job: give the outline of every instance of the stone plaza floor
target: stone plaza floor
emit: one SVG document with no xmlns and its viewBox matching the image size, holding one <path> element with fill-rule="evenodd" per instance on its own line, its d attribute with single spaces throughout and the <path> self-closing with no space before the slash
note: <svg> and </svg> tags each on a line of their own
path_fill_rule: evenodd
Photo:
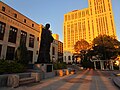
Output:
<svg viewBox="0 0 120 90">
<path fill-rule="evenodd" d="M 120 89 L 116 86 L 115 85 L 112 80 L 115 76 L 112 75 L 113 71 L 108 71 L 92 70 L 85 70 L 81 71 L 75 74 L 71 75 L 71 74 L 66 76 L 60 77 L 56 76 L 56 77 L 43 80 L 38 83 L 34 83 L 18 87 L 19 88 L 8 88 L 6 87 L 0 88 L 0 90 L 118 90 Z"/>
</svg>

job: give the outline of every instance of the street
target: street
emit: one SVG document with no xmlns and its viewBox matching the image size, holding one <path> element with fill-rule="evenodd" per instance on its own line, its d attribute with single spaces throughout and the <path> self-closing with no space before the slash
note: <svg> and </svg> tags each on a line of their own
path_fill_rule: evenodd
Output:
<svg viewBox="0 0 120 90">
<path fill-rule="evenodd" d="M 60 77 L 48 78 L 50 79 L 43 80 L 39 83 L 35 84 L 30 84 L 25 86 L 21 86 L 17 88 L 13 89 L 11 88 L 9 89 L 3 88 L 3 90 L 119 90 L 118 87 L 116 87 L 112 81 L 112 77 L 115 77 L 112 75 L 112 71 L 103 71 L 95 70 L 97 71 L 91 70 L 83 70 L 85 71 L 81 71 L 76 74 Z"/>
</svg>

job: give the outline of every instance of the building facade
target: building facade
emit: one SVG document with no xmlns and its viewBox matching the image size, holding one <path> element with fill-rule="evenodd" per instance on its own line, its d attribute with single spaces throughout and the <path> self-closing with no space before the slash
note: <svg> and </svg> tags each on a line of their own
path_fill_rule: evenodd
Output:
<svg viewBox="0 0 120 90">
<path fill-rule="evenodd" d="M 59 62 L 63 62 L 63 42 L 59 41 L 58 42 L 58 60 Z"/>
<path fill-rule="evenodd" d="M 58 45 L 57 50 L 58 56 L 57 61 L 59 62 L 63 62 L 63 42 L 59 41 L 59 35 L 57 34 L 52 34 L 53 38 L 54 38 Z"/>
<path fill-rule="evenodd" d="M 36 62 L 38 55 L 40 40 L 41 31 L 43 26 L 43 25 L 38 24 L 33 21 L 20 13 L 7 5 L 1 1 L 0 2 L 0 59 L 4 59 L 2 58 L 9 60 L 13 60 L 14 56 L 14 54 L 16 50 L 20 44 L 21 41 L 24 41 L 26 44 L 26 46 L 29 52 L 29 63 L 33 63 Z"/>
<path fill-rule="evenodd" d="M 92 40 L 98 36 L 99 35 L 108 35 L 114 37 L 112 38 L 117 38 L 116 34 L 116 30 L 115 27 L 113 14 L 112 9 L 111 0 L 88 0 L 88 3 L 89 7 L 82 10 L 76 10 L 69 12 L 64 15 L 64 27 L 63 25 L 64 30 L 63 35 L 64 33 L 64 51 L 71 51 L 69 52 L 74 53 L 74 46 L 77 41 L 83 39 L 90 43 L 92 43 Z"/>
<path fill-rule="evenodd" d="M 50 52 L 50 56 L 51 62 L 56 62 L 58 59 L 58 41 L 57 40 L 53 40 L 52 44 L 51 42 Z"/>
<path fill-rule="evenodd" d="M 73 53 L 72 53 L 68 51 L 67 51 L 65 52 L 64 53 L 63 62 L 66 62 L 66 64 L 73 64 Z"/>
</svg>

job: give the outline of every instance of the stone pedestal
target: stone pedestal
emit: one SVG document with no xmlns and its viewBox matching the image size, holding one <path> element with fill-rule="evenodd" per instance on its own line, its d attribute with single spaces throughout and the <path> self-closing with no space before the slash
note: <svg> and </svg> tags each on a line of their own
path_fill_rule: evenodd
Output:
<svg viewBox="0 0 120 90">
<path fill-rule="evenodd" d="M 50 76 L 54 76 L 52 75 L 53 71 L 53 64 L 34 64 L 34 70 L 35 72 L 39 72 L 40 74 L 41 79 L 44 79 Z"/>
<path fill-rule="evenodd" d="M 39 71 L 39 70 L 43 72 L 52 72 L 53 70 L 53 64 L 35 64 L 34 67 L 34 69 Z"/>
</svg>

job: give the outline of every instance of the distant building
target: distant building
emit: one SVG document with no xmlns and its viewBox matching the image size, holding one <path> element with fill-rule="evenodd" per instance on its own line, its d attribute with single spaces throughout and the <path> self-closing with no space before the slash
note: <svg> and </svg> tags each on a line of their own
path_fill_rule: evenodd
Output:
<svg viewBox="0 0 120 90">
<path fill-rule="evenodd" d="M 50 57 L 52 62 L 56 62 L 58 59 L 58 42 L 59 41 L 55 40 L 51 43 L 50 53 Z"/>
<path fill-rule="evenodd" d="M 20 44 L 21 40 L 25 40 L 24 41 L 26 44 L 26 46 L 29 51 L 29 63 L 33 63 L 36 62 L 38 55 L 40 41 L 41 39 L 40 40 L 41 31 L 43 26 L 36 23 L 22 14 L 12 8 L 1 1 L 0 2 L 0 57 L 1 59 L 4 58 L 8 60 L 13 60 L 15 51 L 18 47 Z"/>
<path fill-rule="evenodd" d="M 69 12 L 64 15 L 64 30 L 63 35 L 64 33 L 64 51 L 69 51 L 73 53 L 74 53 L 74 46 L 77 41 L 83 39 L 89 42 L 90 43 L 92 43 L 92 40 L 95 38 L 99 35 L 105 35 L 103 34 L 111 36 L 114 38 L 117 38 L 116 33 L 115 25 L 114 22 L 114 18 L 112 10 L 111 0 L 88 0 L 89 7 L 82 10 L 76 10 Z"/>
<path fill-rule="evenodd" d="M 73 55 L 71 52 L 65 51 L 67 52 L 64 52 L 63 62 L 66 62 L 68 64 L 73 64 L 73 57 L 72 59 Z"/>
<path fill-rule="evenodd" d="M 53 38 L 54 38 L 58 45 L 57 51 L 58 55 L 58 60 L 57 58 L 58 62 L 63 62 L 63 42 L 59 41 L 59 35 L 57 34 L 52 34 Z"/>
</svg>

